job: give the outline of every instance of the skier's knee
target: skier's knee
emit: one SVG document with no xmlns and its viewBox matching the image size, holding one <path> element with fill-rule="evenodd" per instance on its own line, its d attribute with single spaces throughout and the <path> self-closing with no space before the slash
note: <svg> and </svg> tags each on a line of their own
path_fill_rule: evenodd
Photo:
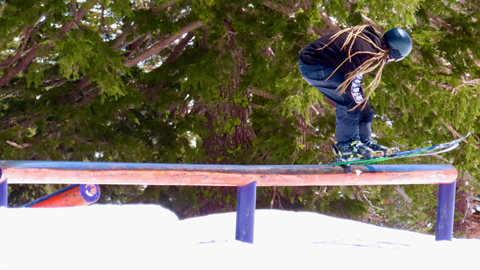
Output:
<svg viewBox="0 0 480 270">
<path fill-rule="evenodd" d="M 372 110 L 368 112 L 365 115 L 366 121 L 364 122 L 369 123 L 373 122 L 374 118 L 374 111 Z"/>
</svg>

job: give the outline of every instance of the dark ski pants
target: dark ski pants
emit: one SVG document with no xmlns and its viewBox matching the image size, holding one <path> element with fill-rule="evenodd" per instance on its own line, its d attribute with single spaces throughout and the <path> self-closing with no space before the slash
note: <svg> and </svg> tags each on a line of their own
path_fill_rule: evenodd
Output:
<svg viewBox="0 0 480 270">
<path fill-rule="evenodd" d="M 311 65 L 304 64 L 300 59 L 299 61 L 299 70 L 304 79 L 312 86 L 318 89 L 324 96 L 333 101 L 336 105 L 336 130 L 337 146 L 342 146 L 354 140 L 359 140 L 364 143 L 368 141 L 371 137 L 371 123 L 373 120 L 373 109 L 371 112 L 365 113 L 358 109 L 350 111 L 356 104 L 349 93 L 350 89 L 348 89 L 344 94 L 340 95 L 337 91 L 338 86 L 344 81 L 345 74 L 339 70 L 327 81 L 325 81 L 336 68 L 332 66 L 323 64 Z"/>
</svg>

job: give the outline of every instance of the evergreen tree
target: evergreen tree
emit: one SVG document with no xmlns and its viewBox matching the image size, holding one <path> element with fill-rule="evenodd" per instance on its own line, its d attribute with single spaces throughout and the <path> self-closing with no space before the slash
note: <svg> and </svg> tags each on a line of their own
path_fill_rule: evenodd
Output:
<svg viewBox="0 0 480 270">
<path fill-rule="evenodd" d="M 237 164 L 321 164 L 331 161 L 333 156 L 329 149 L 335 140 L 334 107 L 302 79 L 297 68 L 297 53 L 304 46 L 322 35 L 359 24 L 370 24 L 382 32 L 394 27 L 405 28 L 413 38 L 414 50 L 407 60 L 386 65 L 381 85 L 371 99 L 377 115 L 372 127 L 380 143 L 407 149 L 448 141 L 472 130 L 473 134 L 460 149 L 438 156 L 396 161 L 403 163 L 452 163 L 467 180 L 461 188 L 473 196 L 478 193 L 478 117 L 480 113 L 479 92 L 480 50 L 477 46 L 479 17 L 478 1 L 400 0 L 386 1 L 283 1 L 111 0 L 64 1 L 0 0 L 0 124 L 1 160 L 41 160 Z M 293 187 L 261 188 L 258 192 L 258 206 L 315 211 L 380 223 L 388 226 L 430 232 L 435 219 L 436 185 L 410 186 L 319 187 Z M 103 186 L 102 203 L 161 203 L 170 207 L 182 217 L 235 210 L 235 188 Z M 31 186 L 11 185 L 10 190 L 10 206 L 17 206 L 62 186 Z"/>
</svg>

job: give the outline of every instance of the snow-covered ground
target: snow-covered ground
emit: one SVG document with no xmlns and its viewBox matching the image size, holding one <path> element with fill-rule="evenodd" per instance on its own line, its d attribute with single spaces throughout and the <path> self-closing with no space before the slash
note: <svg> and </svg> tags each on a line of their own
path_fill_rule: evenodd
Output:
<svg viewBox="0 0 480 270">
<path fill-rule="evenodd" d="M 235 241 L 235 213 L 219 214 L 179 221 L 175 214 L 159 206 L 145 205 L 94 205 L 87 207 L 44 209 L 32 209 L 20 208 L 14 209 L 0 208 L 0 269 L 103 269 L 274 269 L 423 269 L 458 269 L 465 266 L 472 270 L 479 266 L 476 260 L 480 252 L 480 240 L 455 239 L 451 242 L 435 242 L 433 236 L 379 227 L 358 222 L 334 218 L 314 213 L 270 210 L 257 210 L 255 214 L 255 241 L 253 245 Z"/>
</svg>

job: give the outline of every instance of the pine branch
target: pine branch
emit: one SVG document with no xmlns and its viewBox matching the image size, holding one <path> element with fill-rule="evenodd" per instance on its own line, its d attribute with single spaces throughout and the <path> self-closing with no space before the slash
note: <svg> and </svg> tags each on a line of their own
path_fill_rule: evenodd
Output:
<svg viewBox="0 0 480 270">
<path fill-rule="evenodd" d="M 280 97 L 273 95 L 269 93 L 258 90 L 252 87 L 251 87 L 247 89 L 249 90 L 248 91 L 253 94 L 269 99 L 275 100 L 279 100 L 280 98 Z"/>
<path fill-rule="evenodd" d="M 453 10 L 457 11 L 464 15 L 469 15 L 473 12 L 472 11 L 468 12 L 467 11 L 460 8 L 459 6 L 454 4 L 449 1 L 445 0 L 441 0 L 444 4 Z M 459 3 L 463 4 L 466 2 L 461 2 Z"/>
<path fill-rule="evenodd" d="M 167 58 L 166 62 L 170 63 L 175 61 L 183 52 L 184 48 L 193 37 L 194 36 L 193 32 L 189 32 L 175 48 L 171 55 Z M 148 37 L 146 38 L 140 38 L 135 41 L 132 43 L 130 48 L 131 52 L 127 54 L 127 57 L 133 53 L 136 49 L 141 46 Z M 86 75 L 82 77 L 80 81 L 77 85 L 79 91 L 80 91 L 89 86 L 90 84 L 88 75 Z M 157 91 L 150 91 L 149 96 L 153 97 Z M 122 43 L 117 41 L 117 43 L 114 45 L 114 49 L 118 42 L 118 47 Z M 163 89 L 163 86 L 158 89 L 156 90 L 160 90 Z M 126 35 L 126 33 L 123 39 L 123 40 L 124 42 Z"/>
<path fill-rule="evenodd" d="M 194 34 L 193 32 L 189 32 L 177 45 L 174 49 L 173 51 L 166 60 L 165 62 L 170 63 L 174 62 L 179 56 L 183 53 L 184 49 L 190 41 L 194 36 Z"/>
<path fill-rule="evenodd" d="M 311 201 L 310 205 L 311 206 L 309 207 L 313 209 L 315 206 L 316 201 L 320 198 L 322 198 L 323 194 L 323 193 L 321 189 L 323 187 L 316 187 L 319 189 L 315 191 L 315 195 Z"/>
<path fill-rule="evenodd" d="M 443 89 L 448 90 L 453 92 L 454 88 L 455 87 L 450 86 L 445 84 L 439 83 L 433 80 L 428 80 L 429 83 Z M 416 78 L 421 79 L 421 77 L 419 76 Z"/>
<path fill-rule="evenodd" d="M 323 21 L 326 25 L 322 27 L 314 26 L 311 27 L 310 30 L 313 30 L 317 35 L 322 36 L 335 32 L 339 31 L 341 30 L 336 23 L 332 20 L 330 18 L 326 13 L 325 11 L 321 10 L 319 12 L 321 16 Z"/>
<path fill-rule="evenodd" d="M 38 52 L 42 46 L 41 44 L 37 43 L 31 47 L 28 53 L 26 53 L 20 63 L 18 63 L 14 68 L 10 69 L 8 73 L 0 78 L 0 87 L 1 87 L 9 83 L 11 79 L 27 67 L 36 57 Z M 78 21 L 79 21 L 85 16 L 87 12 L 86 8 L 82 7 L 79 11 L 75 12 L 73 19 L 62 26 L 59 32 L 56 36 L 57 40 L 58 39 L 62 38 L 64 34 L 68 32 L 76 25 L 78 25 Z M 94 6 L 99 0 L 95 0 L 93 4 Z"/>
<path fill-rule="evenodd" d="M 43 85 L 44 88 L 51 88 L 56 87 L 63 84 L 69 80 L 66 79 L 62 79 L 58 80 L 49 82 L 45 82 Z"/>
<path fill-rule="evenodd" d="M 272 194 L 272 198 L 270 202 L 270 209 L 273 209 L 274 200 L 275 200 L 277 193 L 277 188 L 275 185 L 272 190 L 273 196 Z"/>
<path fill-rule="evenodd" d="M 33 117 L 23 119 L 23 121 L 18 121 L 16 124 L 21 126 L 26 129 L 27 128 L 31 127 L 32 124 L 40 118 L 38 115 L 34 115 L 36 116 L 31 116 Z M 13 124 L 12 122 L 11 124 Z"/>
<path fill-rule="evenodd" d="M 6 142 L 10 145 L 17 148 L 22 149 L 26 147 L 32 146 L 30 145 L 32 144 L 24 143 L 26 144 L 21 144 L 21 145 L 11 141 L 7 140 Z"/>
<path fill-rule="evenodd" d="M 18 89 L 16 88 L 12 88 L 8 89 L 8 91 L 3 91 L 2 96 L 0 96 L 0 100 L 2 100 L 12 94 L 18 91 Z"/>
<path fill-rule="evenodd" d="M 266 1 L 265 0 L 262 4 L 280 13 L 282 13 L 288 15 L 289 17 L 293 16 L 298 8 L 298 3 L 294 3 L 296 4 L 292 7 L 293 6 L 284 5 L 277 3 Z M 287 3 L 289 1 L 284 1 L 284 3 Z"/>
<path fill-rule="evenodd" d="M 15 62 L 20 58 L 22 54 L 25 49 L 27 43 L 30 37 L 31 33 L 33 29 L 27 26 L 22 30 L 23 40 L 22 44 L 21 45 L 17 51 L 16 55 L 13 57 L 5 60 L 0 63 L 0 70 L 5 68 L 10 67 L 11 64 Z"/>
<path fill-rule="evenodd" d="M 120 48 L 123 43 L 124 43 L 126 38 L 131 32 L 130 30 L 135 31 L 138 26 L 136 24 L 132 26 L 131 25 L 127 26 L 115 43 L 112 47 L 116 49 Z M 177 0 L 173 0 L 167 3 L 163 3 L 158 7 L 154 7 L 152 8 L 152 12 L 153 14 L 157 14 L 162 10 L 171 6 L 177 2 Z M 185 13 L 180 15 L 179 17 L 181 17 L 185 16 L 189 14 L 189 11 Z"/>
<path fill-rule="evenodd" d="M 274 37 L 273 36 L 272 40 L 265 50 L 262 54 L 263 56 L 267 56 L 273 59 L 277 58 L 276 57 L 271 47 L 278 39 L 278 38 L 282 36 L 281 32 Z"/>
<path fill-rule="evenodd" d="M 102 25 L 103 25 L 105 20 L 104 15 L 105 9 L 104 4 L 101 4 L 101 15 L 99 27 L 98 32 L 101 33 L 102 31 Z"/>
<path fill-rule="evenodd" d="M 367 24 L 375 28 L 381 32 L 382 34 L 384 30 L 384 28 L 374 22 L 369 18 L 366 16 L 362 14 L 362 20 L 364 24 Z"/>
<path fill-rule="evenodd" d="M 126 67 L 130 67 L 140 62 L 145 60 L 151 56 L 158 53 L 169 45 L 177 39 L 183 36 L 183 35 L 200 27 L 204 25 L 202 21 L 197 21 L 183 27 L 177 34 L 173 34 L 162 40 L 156 43 L 148 49 L 139 55 L 133 58 L 127 60 L 124 64 Z"/>
<path fill-rule="evenodd" d="M 370 200 L 366 197 L 365 192 L 360 186 L 354 186 L 354 188 L 360 192 L 365 200 L 366 200 L 373 209 L 381 210 L 385 210 L 384 209 L 373 205 Z"/>
<path fill-rule="evenodd" d="M 447 127 L 447 129 L 453 133 L 456 137 L 461 138 L 465 136 L 461 134 L 453 128 L 450 124 L 445 124 L 444 122 L 445 127 Z M 480 149 L 480 145 L 473 144 L 476 148 Z M 465 139 L 465 142 L 469 143 L 468 139 L 469 138 Z M 474 133 L 473 135 L 478 139 L 478 138 Z"/>
<path fill-rule="evenodd" d="M 461 138 L 464 136 L 458 132 L 449 124 L 444 124 L 447 129 L 451 131 L 453 134 L 459 138 Z M 467 142 L 469 141 L 467 140 L 466 140 Z"/>
<path fill-rule="evenodd" d="M 395 187 L 395 191 L 403 198 L 405 202 L 410 203 L 412 203 L 412 199 L 405 193 L 404 188 L 397 185 L 397 187 Z"/>
<path fill-rule="evenodd" d="M 447 23 L 438 17 L 432 14 L 431 12 L 427 11 L 427 16 L 429 19 L 430 25 L 434 28 L 438 30 L 440 29 L 439 25 L 440 26 L 444 27 L 446 30 L 451 31 L 451 25 Z"/>
<path fill-rule="evenodd" d="M 81 91 L 90 85 L 89 76 L 90 75 L 84 75 L 80 80 L 78 84 L 77 85 L 78 91 Z"/>
<path fill-rule="evenodd" d="M 175 4 L 178 1 L 176 0 L 171 0 L 170 2 L 164 3 L 161 4 L 157 7 L 152 8 L 152 12 L 153 14 L 157 14 L 162 10 L 166 8 L 168 8 Z"/>
<path fill-rule="evenodd" d="M 63 25 L 62 26 L 59 33 L 57 34 L 56 38 L 59 39 L 63 37 L 63 35 L 67 33 L 72 30 L 73 27 L 77 25 L 78 26 L 79 21 L 85 16 L 90 7 L 87 8 L 83 7 L 82 8 L 74 13 L 73 20 L 72 20 L 68 22 Z M 97 4 L 99 0 L 95 0 L 92 5 L 93 6 Z"/>
<path fill-rule="evenodd" d="M 231 21 L 224 21 L 223 24 L 224 26 L 227 30 L 225 36 L 227 37 L 227 41 L 230 47 L 235 47 L 235 40 L 234 38 L 237 33 L 234 29 Z"/>
<path fill-rule="evenodd" d="M 28 66 L 35 58 L 41 46 L 40 44 L 35 44 L 29 54 L 28 54 L 23 58 L 21 62 L 16 65 L 16 66 L 10 69 L 8 73 L 0 78 L 0 87 L 1 87 L 9 83 L 12 78 L 14 77 Z"/>
<path fill-rule="evenodd" d="M 135 52 L 144 42 L 150 38 L 150 35 L 145 36 L 147 37 L 140 37 L 134 41 L 134 42 L 127 46 L 128 52 L 127 52 L 123 55 L 127 58 L 128 58 L 135 53 Z"/>
<path fill-rule="evenodd" d="M 112 47 L 116 49 L 120 48 L 123 43 L 125 42 L 126 38 L 131 32 L 131 31 L 135 31 L 138 26 L 139 25 L 135 25 L 131 26 L 127 26 L 123 31 L 122 29 L 122 33 L 120 36 L 117 40 Z"/>
<path fill-rule="evenodd" d="M 324 10 L 321 10 L 320 13 L 321 16 L 323 21 L 328 25 L 331 30 L 336 31 L 340 31 L 341 29 L 326 13 Z"/>
<path fill-rule="evenodd" d="M 186 12 L 179 14 L 176 18 L 176 20 L 180 20 L 180 19 L 190 15 L 192 13 L 188 12 Z"/>
<path fill-rule="evenodd" d="M 83 143 L 90 145 L 92 144 L 92 142 L 88 142 L 88 141 L 82 138 L 77 135 L 74 135 L 73 138 L 75 141 Z"/>
<path fill-rule="evenodd" d="M 460 88 L 464 86 L 474 86 L 476 83 L 480 82 L 480 79 L 472 79 L 474 80 L 464 81 L 464 83 L 454 88 L 453 87 L 452 94 L 456 94 L 456 91 Z"/>
</svg>

